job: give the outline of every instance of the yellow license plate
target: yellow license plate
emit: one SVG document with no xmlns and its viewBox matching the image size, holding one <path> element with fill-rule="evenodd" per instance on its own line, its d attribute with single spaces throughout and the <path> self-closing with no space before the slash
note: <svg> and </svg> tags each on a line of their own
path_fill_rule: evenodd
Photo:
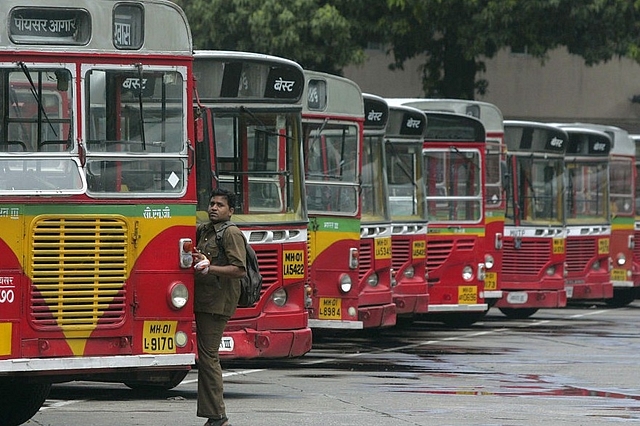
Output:
<svg viewBox="0 0 640 426">
<path fill-rule="evenodd" d="M 412 255 L 413 259 L 424 259 L 426 256 L 426 241 L 413 241 L 412 251 Z"/>
<path fill-rule="evenodd" d="M 320 298 L 319 302 L 319 306 L 318 319 L 333 320 L 341 320 L 341 298 Z"/>
<path fill-rule="evenodd" d="M 552 246 L 553 254 L 561 254 L 565 253 L 565 240 L 560 238 L 555 238 L 554 237 Z"/>
<path fill-rule="evenodd" d="M 484 282 L 484 286 L 485 290 L 497 290 L 497 272 L 487 272 L 485 278 Z"/>
<path fill-rule="evenodd" d="M 477 286 L 460 286 L 458 289 L 458 304 L 473 304 L 477 303 Z"/>
<path fill-rule="evenodd" d="M 375 238 L 375 259 L 391 259 L 391 250 L 392 246 L 390 237 Z"/>
<path fill-rule="evenodd" d="M 598 242 L 598 254 L 608 254 L 609 252 L 609 239 L 607 238 L 601 238 Z"/>
<path fill-rule="evenodd" d="M 613 269 L 611 273 L 611 279 L 615 281 L 626 281 L 627 279 L 627 275 L 626 270 L 622 269 Z"/>
<path fill-rule="evenodd" d="M 143 352 L 148 353 L 157 354 L 176 353 L 175 336 L 177 325 L 177 321 L 144 321 L 143 340 Z"/>
</svg>

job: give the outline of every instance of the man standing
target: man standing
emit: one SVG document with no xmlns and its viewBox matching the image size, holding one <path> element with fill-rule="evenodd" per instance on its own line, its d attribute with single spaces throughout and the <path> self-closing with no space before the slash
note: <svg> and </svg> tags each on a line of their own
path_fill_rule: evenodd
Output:
<svg viewBox="0 0 640 426">
<path fill-rule="evenodd" d="M 194 256 L 195 266 L 195 285 L 194 306 L 198 352 L 198 384 L 197 415 L 208 419 L 204 426 L 229 426 L 223 398 L 223 380 L 219 357 L 219 348 L 226 325 L 229 319 L 235 312 L 240 295 L 240 279 L 246 275 L 246 253 L 244 236 L 237 226 L 230 226 L 219 232 L 223 224 L 231 219 L 235 204 L 235 194 L 222 189 L 215 189 L 212 193 L 208 210 L 210 222 L 197 227 L 197 245 L 198 253 Z"/>
</svg>

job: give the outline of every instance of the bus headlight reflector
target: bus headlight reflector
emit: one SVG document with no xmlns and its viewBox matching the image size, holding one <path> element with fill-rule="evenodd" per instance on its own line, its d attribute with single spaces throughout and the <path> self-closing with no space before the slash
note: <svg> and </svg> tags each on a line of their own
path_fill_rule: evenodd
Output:
<svg viewBox="0 0 640 426">
<path fill-rule="evenodd" d="M 492 255 L 488 254 L 486 254 L 485 257 L 485 265 L 486 269 L 491 269 L 494 265 L 494 259 Z"/>
<path fill-rule="evenodd" d="M 415 274 L 415 271 L 413 266 L 409 266 L 404 270 L 403 275 L 407 278 L 413 278 Z"/>
<path fill-rule="evenodd" d="M 367 284 L 372 287 L 376 287 L 377 286 L 379 282 L 379 278 L 377 274 L 376 273 L 372 273 L 367 279 Z"/>
<path fill-rule="evenodd" d="M 285 305 L 287 301 L 287 293 L 285 289 L 284 288 L 280 288 L 274 292 L 271 297 L 275 305 L 281 307 Z"/>
<path fill-rule="evenodd" d="M 186 286 L 183 283 L 179 282 L 175 283 L 170 287 L 169 298 L 170 305 L 175 309 L 180 309 L 184 307 L 187 303 L 189 299 L 189 292 Z"/>
<path fill-rule="evenodd" d="M 187 343 L 188 339 L 188 337 L 186 333 L 182 331 L 178 331 L 175 335 L 175 340 L 176 346 L 181 347 L 185 347 Z"/>
<path fill-rule="evenodd" d="M 350 276 L 347 274 L 342 274 L 339 279 L 339 285 L 340 291 L 344 293 L 348 293 L 351 290 L 352 286 L 352 282 Z"/>
<path fill-rule="evenodd" d="M 465 266 L 462 271 L 462 278 L 466 281 L 470 281 L 473 277 L 473 268 L 470 266 Z"/>
</svg>

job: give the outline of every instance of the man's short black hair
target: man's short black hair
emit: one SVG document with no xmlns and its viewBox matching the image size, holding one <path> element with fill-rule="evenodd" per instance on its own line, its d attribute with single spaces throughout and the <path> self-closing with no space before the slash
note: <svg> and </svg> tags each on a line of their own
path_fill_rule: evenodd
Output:
<svg viewBox="0 0 640 426">
<path fill-rule="evenodd" d="M 235 209 L 236 205 L 236 197 L 235 193 L 232 192 L 222 188 L 216 188 L 211 192 L 210 199 L 211 199 L 216 196 L 220 196 L 226 198 L 229 206 L 230 207 Z"/>
</svg>

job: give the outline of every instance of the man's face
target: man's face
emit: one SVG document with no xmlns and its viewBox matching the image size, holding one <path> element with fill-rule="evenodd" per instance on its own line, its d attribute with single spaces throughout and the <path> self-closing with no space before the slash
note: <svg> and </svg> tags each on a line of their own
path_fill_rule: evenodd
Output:
<svg viewBox="0 0 640 426">
<path fill-rule="evenodd" d="M 215 196 L 211 198 L 209 207 L 208 208 L 209 219 L 214 223 L 224 222 L 230 220 L 231 216 L 235 210 L 228 205 L 227 198 L 223 196 Z"/>
</svg>

